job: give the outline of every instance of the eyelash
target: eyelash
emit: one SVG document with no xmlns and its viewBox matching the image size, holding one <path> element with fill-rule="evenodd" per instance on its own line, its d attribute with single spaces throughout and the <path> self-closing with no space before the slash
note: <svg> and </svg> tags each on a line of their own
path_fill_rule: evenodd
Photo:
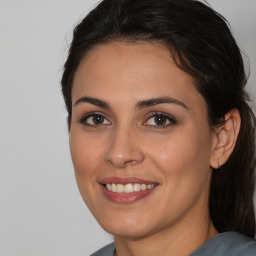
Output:
<svg viewBox="0 0 256 256">
<path fill-rule="evenodd" d="M 153 128 L 157 129 L 166 128 L 177 123 L 176 119 L 169 115 L 161 112 L 154 112 L 150 114 L 150 115 L 147 119 L 143 124 L 144 125 Z M 111 123 L 104 115 L 104 114 L 98 112 L 95 112 L 84 115 L 79 121 L 79 122 L 85 126 L 89 127 L 98 128 L 105 126 L 111 125 Z M 146 124 L 151 118 L 163 118 L 170 123 L 167 124 L 159 125 Z M 100 124 L 91 124 L 85 122 L 89 120 L 87 119 L 95 117 L 96 118 L 97 116 L 104 119 L 103 122 L 107 121 L 109 123 L 105 124 L 104 123 Z"/>
<path fill-rule="evenodd" d="M 164 118 L 169 122 L 168 124 L 158 125 L 147 125 L 147 126 L 158 129 L 170 127 L 169 126 L 175 125 L 177 122 L 175 118 L 167 114 L 160 112 L 154 112 L 150 114 L 150 115 L 144 123 L 144 124 L 150 120 L 152 118 L 158 118 L 156 117 Z"/>
<path fill-rule="evenodd" d="M 79 122 L 85 126 L 89 127 L 98 128 L 103 127 L 101 126 L 106 126 L 111 124 L 105 116 L 101 113 L 97 112 L 92 112 L 94 113 L 90 113 L 83 116 L 82 117 Z M 105 122 L 106 119 L 108 123 L 109 124 L 92 124 L 86 123 L 87 120 L 87 123 L 89 118 L 98 117 L 96 116 L 103 118 Z"/>
</svg>

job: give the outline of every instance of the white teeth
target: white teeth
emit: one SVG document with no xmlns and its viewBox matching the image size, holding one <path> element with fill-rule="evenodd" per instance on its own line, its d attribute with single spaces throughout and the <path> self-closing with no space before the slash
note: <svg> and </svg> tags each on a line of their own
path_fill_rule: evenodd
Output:
<svg viewBox="0 0 256 256">
<path fill-rule="evenodd" d="M 139 183 L 132 184 L 130 183 L 125 185 L 121 184 L 106 184 L 106 185 L 107 190 L 114 192 L 121 193 L 129 193 L 141 191 L 142 190 L 151 189 L 156 185 L 152 184 L 148 185 L 144 184 L 137 184 Z"/>
<path fill-rule="evenodd" d="M 134 191 L 137 192 L 141 190 L 141 185 L 139 184 L 134 184 Z"/>
<path fill-rule="evenodd" d="M 141 190 L 146 190 L 146 185 L 145 184 L 141 184 Z"/>
<path fill-rule="evenodd" d="M 125 191 L 125 193 L 130 193 L 134 191 L 134 187 L 133 184 L 126 184 L 124 189 Z"/>
<path fill-rule="evenodd" d="M 111 189 L 112 191 L 113 192 L 117 192 L 116 184 L 112 184 L 111 187 L 110 191 Z"/>
<path fill-rule="evenodd" d="M 119 193 L 123 193 L 125 190 L 125 188 L 123 184 L 117 184 L 116 187 L 116 192 Z M 113 187 L 113 184 L 112 185 Z"/>
</svg>

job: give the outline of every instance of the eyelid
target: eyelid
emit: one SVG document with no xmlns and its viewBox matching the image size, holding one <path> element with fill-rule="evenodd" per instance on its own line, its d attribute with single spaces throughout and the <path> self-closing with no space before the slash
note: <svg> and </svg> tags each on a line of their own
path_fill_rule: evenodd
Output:
<svg viewBox="0 0 256 256">
<path fill-rule="evenodd" d="M 147 115 L 146 120 L 143 124 L 144 125 L 149 127 L 158 128 L 166 128 L 170 126 L 175 125 L 177 122 L 176 118 L 175 118 L 171 115 L 164 112 L 152 112 Z M 161 116 L 167 118 L 167 119 L 170 123 L 163 125 L 148 125 L 145 123 L 149 121 L 148 120 L 154 117 L 156 117 L 157 116 Z"/>
<path fill-rule="evenodd" d="M 83 115 L 81 116 L 83 117 L 79 118 L 79 123 L 80 123 L 85 126 L 90 127 L 96 127 L 94 128 L 98 127 L 107 126 L 112 124 L 110 120 L 109 122 L 109 119 L 105 113 L 100 112 L 96 111 L 97 112 L 90 112 Z M 108 124 L 93 124 L 85 123 L 86 119 L 87 119 L 94 116 L 97 115 L 101 116 L 110 123 Z"/>
<path fill-rule="evenodd" d="M 144 126 L 156 128 L 166 128 L 173 125 L 177 123 L 176 118 L 175 118 L 171 115 L 164 112 L 160 112 L 156 111 L 155 112 L 151 112 L 145 116 L 146 120 L 143 124 Z M 79 118 L 78 122 L 85 126 L 90 127 L 99 128 L 99 127 L 112 125 L 112 123 L 110 120 L 110 119 L 107 114 L 98 111 L 95 111 L 84 114 L 81 118 Z M 161 116 L 167 119 L 169 122 L 168 124 L 160 125 L 151 125 L 147 124 L 148 120 L 157 116 Z M 85 122 L 86 120 L 87 119 L 94 116 L 94 115 L 98 115 L 103 117 L 106 121 L 107 119 L 108 124 L 90 124 Z"/>
</svg>

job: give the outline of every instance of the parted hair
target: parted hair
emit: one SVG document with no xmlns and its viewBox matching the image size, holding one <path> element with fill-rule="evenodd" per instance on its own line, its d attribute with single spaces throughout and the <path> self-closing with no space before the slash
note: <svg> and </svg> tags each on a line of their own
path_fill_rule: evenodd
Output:
<svg viewBox="0 0 256 256">
<path fill-rule="evenodd" d="M 255 116 L 248 104 L 249 98 L 245 91 L 245 87 L 247 80 L 242 56 L 238 46 L 230 31 L 229 25 L 223 17 L 206 4 L 195 0 L 103 0 L 75 28 L 73 34 L 73 40 L 70 46 L 68 57 L 64 66 L 64 70 L 61 82 L 62 90 L 68 114 L 68 126 L 70 127 L 72 108 L 71 96 L 73 79 L 76 71 L 82 59 L 95 46 L 113 41 L 122 41 L 133 42 L 144 41 L 158 43 L 166 47 L 170 52 L 177 66 L 192 77 L 196 88 L 203 97 L 207 105 L 208 121 L 211 128 L 223 124 L 225 114 L 232 109 L 238 109 L 241 116 L 241 127 L 235 148 L 226 164 L 219 170 L 213 170 L 209 202 L 210 215 L 215 226 L 219 232 L 232 231 L 237 231 L 251 237 L 255 237 L 255 217 L 253 203 L 253 197 L 255 174 Z"/>
</svg>

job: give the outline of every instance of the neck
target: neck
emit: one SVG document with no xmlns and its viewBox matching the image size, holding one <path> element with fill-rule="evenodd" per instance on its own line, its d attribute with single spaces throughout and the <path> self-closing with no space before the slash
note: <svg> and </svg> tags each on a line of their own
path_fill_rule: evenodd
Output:
<svg viewBox="0 0 256 256">
<path fill-rule="evenodd" d="M 115 240 L 116 250 L 115 256 L 152 256 L 158 255 L 165 256 L 169 255 L 176 256 L 188 256 L 209 239 L 216 235 L 218 233 L 213 224 L 208 214 L 203 214 L 198 212 L 192 216 L 191 215 L 180 223 L 173 225 L 162 230 L 156 233 L 151 234 L 143 237 L 135 238 L 129 238 L 125 237 L 115 236 Z"/>
</svg>

